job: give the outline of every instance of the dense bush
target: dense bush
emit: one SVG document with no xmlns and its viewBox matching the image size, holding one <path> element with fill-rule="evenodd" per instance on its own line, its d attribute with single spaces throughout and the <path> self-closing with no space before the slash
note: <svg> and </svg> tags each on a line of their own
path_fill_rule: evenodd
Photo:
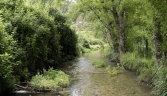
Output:
<svg viewBox="0 0 167 96">
<path fill-rule="evenodd" d="M 24 3 L 16 7 L 10 11 L 11 5 L 6 3 L 1 3 L 1 7 L 8 7 L 3 10 L 2 16 L 6 19 L 3 19 L 7 22 L 11 22 L 11 24 L 8 29 L 15 30 L 14 34 L 14 38 L 17 42 L 17 43 L 21 48 L 25 50 L 25 58 L 21 59 L 27 66 L 30 72 L 34 72 L 38 69 L 48 68 L 49 64 L 54 64 L 60 62 L 62 57 L 63 58 L 70 55 L 75 56 L 77 55 L 77 50 L 76 46 L 77 42 L 77 37 L 74 31 L 69 28 L 65 23 L 66 19 L 54 8 L 48 8 L 49 12 L 45 12 L 44 10 L 37 10 L 33 8 L 30 7 L 32 6 L 26 6 Z M 8 11 L 8 13 L 5 12 Z M 10 30 L 9 33 L 11 33 Z"/>
<path fill-rule="evenodd" d="M 14 83 L 16 83 L 16 79 L 12 74 L 14 70 L 14 66 L 18 65 L 16 64 L 14 55 L 16 54 L 14 54 L 15 44 L 16 43 L 13 39 L 12 36 L 8 35 L 5 30 L 5 26 L 6 27 L 4 23 L 3 24 L 2 19 L 0 16 L 0 94 L 3 90 L 4 91 L 10 90 L 13 86 Z"/>
</svg>

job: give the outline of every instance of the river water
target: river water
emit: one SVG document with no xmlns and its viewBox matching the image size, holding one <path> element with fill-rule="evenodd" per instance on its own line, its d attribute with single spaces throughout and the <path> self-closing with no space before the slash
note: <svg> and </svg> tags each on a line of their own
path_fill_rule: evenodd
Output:
<svg viewBox="0 0 167 96">
<path fill-rule="evenodd" d="M 114 67 L 114 64 L 113 64 L 107 59 L 102 56 L 100 51 L 97 51 L 93 52 L 86 54 L 78 59 L 78 61 L 72 61 L 63 63 L 60 67 L 59 65 L 59 69 L 70 75 L 71 79 L 71 85 L 67 88 L 63 90 L 61 95 L 60 93 L 59 95 L 53 92 L 46 93 L 40 94 L 30 94 L 27 96 L 154 96 L 149 92 L 151 91 L 149 87 L 146 85 L 138 82 L 137 80 L 137 76 L 133 73 L 125 70 L 120 74 L 118 74 L 114 76 L 110 76 L 110 75 L 106 73 L 105 68 L 96 68 L 91 64 L 93 60 L 101 60 L 105 61 L 106 64 L 112 66 L 110 67 Z M 22 95 L 16 95 L 19 96 L 24 96 Z"/>
</svg>

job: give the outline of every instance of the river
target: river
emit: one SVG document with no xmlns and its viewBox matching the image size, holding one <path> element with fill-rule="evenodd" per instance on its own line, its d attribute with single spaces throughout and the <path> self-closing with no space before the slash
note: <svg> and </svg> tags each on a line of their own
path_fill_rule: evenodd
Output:
<svg viewBox="0 0 167 96">
<path fill-rule="evenodd" d="M 149 87 L 145 84 L 138 82 L 137 77 L 133 72 L 128 72 L 130 71 L 125 70 L 120 74 L 119 74 L 112 76 L 106 73 L 105 68 L 96 68 L 90 63 L 94 60 L 101 60 L 105 61 L 106 64 L 112 66 L 110 67 L 114 67 L 114 63 L 113 65 L 107 58 L 105 58 L 102 56 L 100 51 L 96 51 L 94 52 L 88 53 L 81 57 L 76 61 L 65 62 L 59 66 L 59 69 L 70 75 L 71 79 L 71 85 L 63 91 L 61 93 L 65 95 L 57 95 L 56 93 L 52 92 L 45 93 L 41 94 L 37 94 L 21 95 L 17 94 L 17 96 L 154 96 L 149 92 L 151 91 Z"/>
</svg>

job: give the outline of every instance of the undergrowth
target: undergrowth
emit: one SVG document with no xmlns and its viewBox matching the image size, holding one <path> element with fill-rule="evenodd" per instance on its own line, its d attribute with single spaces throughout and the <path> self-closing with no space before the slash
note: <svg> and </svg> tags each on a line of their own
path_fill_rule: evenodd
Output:
<svg viewBox="0 0 167 96">
<path fill-rule="evenodd" d="M 154 86 L 153 91 L 156 95 L 163 96 L 167 96 L 167 67 L 163 65 L 162 66 L 158 68 L 156 75 L 156 76 L 153 82 Z"/>
<path fill-rule="evenodd" d="M 55 89 L 59 87 L 67 87 L 70 83 L 69 78 L 70 77 L 63 72 L 58 70 L 53 70 L 53 68 L 50 68 L 50 70 L 49 68 L 47 72 L 44 68 L 43 70 L 43 74 L 40 74 L 38 71 L 38 74 L 32 77 L 31 81 L 30 81 L 32 86 L 37 90 L 42 90 L 51 89 Z"/>
<path fill-rule="evenodd" d="M 119 58 L 119 54 L 115 52 L 112 50 L 111 49 L 108 44 L 104 44 L 102 52 L 104 56 L 110 59 L 110 61 L 115 61 L 113 62 L 117 61 L 115 62 L 119 61 L 118 58 Z"/>
<path fill-rule="evenodd" d="M 148 59 L 146 58 L 142 58 L 137 55 L 135 54 L 137 53 L 127 53 L 125 54 L 121 57 L 121 58 L 123 62 L 122 62 L 125 68 L 130 70 L 133 71 L 135 71 L 138 75 L 139 73 L 139 77 L 138 77 L 140 81 L 143 81 L 148 83 L 152 83 L 154 76 L 155 78 L 157 67 L 155 63 L 155 60 L 152 58 Z"/>
<path fill-rule="evenodd" d="M 123 62 L 124 67 L 127 69 L 134 71 L 138 74 L 138 77 L 141 82 L 145 82 L 151 84 L 152 89 L 153 87 L 152 93 L 153 93 L 159 96 L 167 96 L 167 68 L 164 63 L 162 59 L 160 63 L 158 67 L 157 64 L 155 62 L 154 58 L 148 58 L 150 59 L 144 58 L 142 58 L 137 55 L 138 54 L 132 53 L 127 53 L 125 54 L 124 54 L 121 58 Z"/>
</svg>

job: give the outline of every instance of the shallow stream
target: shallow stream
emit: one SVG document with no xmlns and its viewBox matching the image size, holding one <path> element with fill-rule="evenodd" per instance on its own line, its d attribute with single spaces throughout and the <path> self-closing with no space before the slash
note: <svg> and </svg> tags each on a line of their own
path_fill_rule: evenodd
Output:
<svg viewBox="0 0 167 96">
<path fill-rule="evenodd" d="M 51 92 L 40 94 L 29 94 L 28 96 L 154 96 L 149 92 L 151 91 L 149 87 L 145 84 L 139 83 L 137 80 L 137 76 L 132 72 L 126 71 L 126 70 L 121 73 L 114 76 L 110 76 L 110 75 L 106 73 L 105 68 L 96 68 L 90 63 L 94 60 L 101 60 L 105 61 L 106 64 L 112 66 L 110 67 L 114 67 L 114 64 L 113 64 L 107 59 L 103 57 L 99 51 L 95 51 L 78 58 L 78 61 L 73 61 L 67 62 L 63 64 L 59 67 L 59 69 L 70 75 L 72 79 L 71 84 L 66 90 L 65 88 L 61 95 L 60 93 L 59 95 L 57 93 Z M 19 94 L 16 96 L 26 96 L 28 95 Z"/>
</svg>

